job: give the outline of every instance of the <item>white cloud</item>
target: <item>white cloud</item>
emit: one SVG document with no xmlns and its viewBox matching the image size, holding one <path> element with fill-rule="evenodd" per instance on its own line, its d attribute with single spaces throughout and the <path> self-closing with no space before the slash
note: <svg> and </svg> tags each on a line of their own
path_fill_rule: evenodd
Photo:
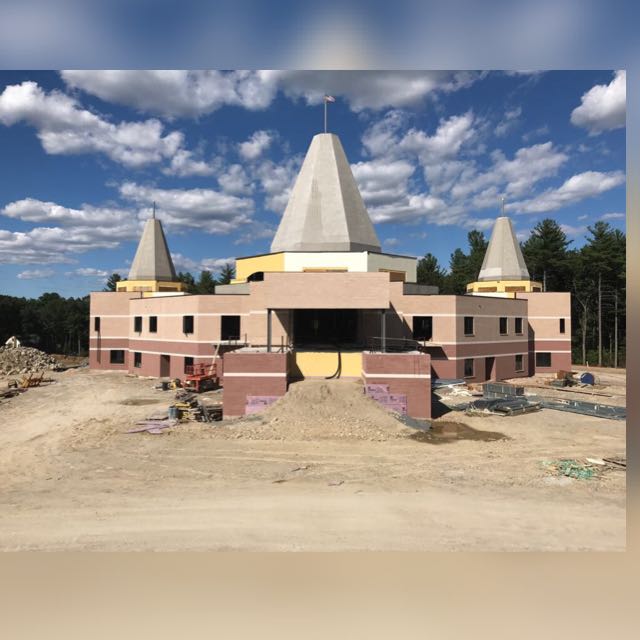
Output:
<svg viewBox="0 0 640 640">
<path fill-rule="evenodd" d="M 588 171 L 573 176 L 568 179 L 557 189 L 549 189 L 538 195 L 527 200 L 511 203 L 505 208 L 516 213 L 536 213 L 556 210 L 588 198 L 596 196 L 625 183 L 625 176 L 622 171 L 602 172 Z"/>
<path fill-rule="evenodd" d="M 179 253 L 171 253 L 172 260 L 177 272 L 183 271 L 190 272 L 197 275 L 200 272 L 206 270 L 217 273 L 227 265 L 235 266 L 235 258 L 207 258 L 195 260 Z"/>
<path fill-rule="evenodd" d="M 452 92 L 469 86 L 483 75 L 473 72 L 419 71 L 237 71 L 224 73 L 219 71 L 109 70 L 98 71 L 84 70 L 70 70 L 60 72 L 68 86 L 85 91 L 106 101 L 126 105 L 141 111 L 172 117 L 195 117 L 210 113 L 225 105 L 237 106 L 254 110 L 268 108 L 279 90 L 292 99 L 302 99 L 311 105 L 320 104 L 325 93 L 343 98 L 353 111 L 417 105 L 429 95 Z"/>
<path fill-rule="evenodd" d="M 398 238 L 392 237 L 388 238 L 386 238 L 383 242 L 386 246 L 393 247 L 397 246 L 401 244 L 401 242 Z"/>
<path fill-rule="evenodd" d="M 233 164 L 227 168 L 224 172 L 217 176 L 218 182 L 225 193 L 231 194 L 237 196 L 248 195 L 253 192 L 253 185 L 244 168 L 239 164 Z"/>
<path fill-rule="evenodd" d="M 255 132 L 247 141 L 243 142 L 238 145 L 238 150 L 241 156 L 246 160 L 255 160 L 267 150 L 273 141 L 274 136 L 266 130 L 260 130 Z"/>
<path fill-rule="evenodd" d="M 522 112 L 521 106 L 516 108 L 506 111 L 503 119 L 496 126 L 494 130 L 495 135 L 499 137 L 503 137 L 506 135 L 517 126 L 519 117 Z"/>
<path fill-rule="evenodd" d="M 297 176 L 302 162 L 302 158 L 298 156 L 294 156 L 282 163 L 276 163 L 271 160 L 264 160 L 260 163 L 255 172 L 257 176 L 265 197 L 265 206 L 270 210 L 276 213 L 280 214 L 284 213 L 295 180 Z"/>
<path fill-rule="evenodd" d="M 208 233 L 217 234 L 227 234 L 250 222 L 254 207 L 253 200 L 246 198 L 242 198 L 210 189 L 165 189 L 141 185 L 131 182 L 125 182 L 118 188 L 123 198 L 143 206 L 155 201 L 158 206 L 159 216 L 169 229 L 183 230 L 187 228 L 197 228 Z"/>
<path fill-rule="evenodd" d="M 596 135 L 604 131 L 624 127 L 626 122 L 626 71 L 617 71 L 611 83 L 607 85 L 596 85 L 583 95 L 581 99 L 581 105 L 575 108 L 571 114 L 571 122 L 575 125 L 589 129 L 590 135 Z"/>
<path fill-rule="evenodd" d="M 603 220 L 608 220 L 623 219 L 627 218 L 625 213 L 617 212 L 613 212 L 615 213 L 606 213 L 602 215 L 600 219 Z"/>
<path fill-rule="evenodd" d="M 408 192 L 408 181 L 415 171 L 415 166 L 404 160 L 393 160 L 377 159 L 366 162 L 361 162 L 351 165 L 353 174 L 359 186 L 360 192 L 367 207 L 373 212 L 377 206 L 378 207 L 395 203 L 402 199 Z"/>
<path fill-rule="evenodd" d="M 584 220 L 588 219 L 589 215 L 588 214 L 578 215 L 577 219 L 581 221 Z"/>
<path fill-rule="evenodd" d="M 588 230 L 586 226 L 574 226 L 566 224 L 561 224 L 560 226 L 563 232 L 569 237 L 575 237 L 586 234 Z"/>
<path fill-rule="evenodd" d="M 547 124 L 541 126 L 534 130 L 526 132 L 522 136 L 522 141 L 527 142 L 535 137 L 541 137 L 546 136 L 551 132 Z"/>
<path fill-rule="evenodd" d="M 26 270 L 21 272 L 17 274 L 17 279 L 42 279 L 51 277 L 55 274 L 54 270 L 50 269 L 37 269 L 33 270 Z"/>
<path fill-rule="evenodd" d="M 179 177 L 200 176 L 208 176 L 213 174 L 219 167 L 219 163 L 213 162 L 209 163 L 196 157 L 193 152 L 185 149 L 179 149 L 172 157 L 169 166 L 164 168 L 163 171 L 166 175 L 174 175 Z"/>
<path fill-rule="evenodd" d="M 18 85 L 8 85 L 0 95 L 0 122 L 9 127 L 19 122 L 25 122 L 37 129 L 37 134 L 45 151 L 49 154 L 69 154 L 102 153 L 114 161 L 133 168 L 159 162 L 174 155 L 183 144 L 183 135 L 179 132 L 173 132 L 163 135 L 163 125 L 159 120 L 153 119 L 140 122 L 124 122 L 114 124 L 83 108 L 72 98 L 58 91 L 47 93 L 34 82 L 26 81 Z"/>
<path fill-rule="evenodd" d="M 90 277 L 99 278 L 105 278 L 110 274 L 106 271 L 94 268 L 85 267 L 81 267 L 76 269 L 72 271 L 66 272 L 65 275 L 70 276 Z"/>
<path fill-rule="evenodd" d="M 269 240 L 273 238 L 276 232 L 277 228 L 270 224 L 256 221 L 247 228 L 234 242 L 235 245 L 250 244 L 256 241 L 256 240 L 265 239 Z"/>
</svg>

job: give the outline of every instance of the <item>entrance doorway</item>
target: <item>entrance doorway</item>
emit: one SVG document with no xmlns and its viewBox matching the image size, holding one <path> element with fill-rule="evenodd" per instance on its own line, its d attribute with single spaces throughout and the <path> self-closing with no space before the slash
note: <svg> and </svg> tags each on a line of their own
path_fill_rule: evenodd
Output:
<svg viewBox="0 0 640 640">
<path fill-rule="evenodd" d="M 358 333 L 358 311 L 350 309 L 303 309 L 294 311 L 294 343 L 296 347 L 323 347 L 352 346 L 356 344 Z"/>
<path fill-rule="evenodd" d="M 488 381 L 495 380 L 495 357 L 485 357 L 485 379 Z"/>
<path fill-rule="evenodd" d="M 160 377 L 170 377 L 170 355 L 166 355 L 162 354 L 160 358 Z"/>
</svg>

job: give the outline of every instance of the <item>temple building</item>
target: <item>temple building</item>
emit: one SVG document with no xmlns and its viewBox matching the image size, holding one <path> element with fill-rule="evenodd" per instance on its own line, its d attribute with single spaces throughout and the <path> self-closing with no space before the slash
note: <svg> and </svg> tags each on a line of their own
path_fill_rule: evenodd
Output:
<svg viewBox="0 0 640 640">
<path fill-rule="evenodd" d="M 243 416 L 252 397 L 277 398 L 285 394 L 290 381 L 308 377 L 345 377 L 388 386 L 389 392 L 406 398 L 406 413 L 417 418 L 431 417 L 431 381 L 436 378 L 463 378 L 471 382 L 505 379 L 571 368 L 570 294 L 543 292 L 539 283 L 532 282 L 508 217 L 497 218 L 477 283 L 469 283 L 466 295 L 440 295 L 436 287 L 416 283 L 417 258 L 383 253 L 338 136 L 326 133 L 314 136 L 268 254 L 242 257 L 236 260 L 236 278 L 228 285 L 217 285 L 214 294 L 186 294 L 177 279 L 160 220 L 153 218 L 146 223 L 128 280 L 118 283 L 118 291 L 91 293 L 90 366 L 158 377 L 183 378 L 187 368 L 199 363 L 214 363 L 223 388 L 224 415 Z"/>
</svg>

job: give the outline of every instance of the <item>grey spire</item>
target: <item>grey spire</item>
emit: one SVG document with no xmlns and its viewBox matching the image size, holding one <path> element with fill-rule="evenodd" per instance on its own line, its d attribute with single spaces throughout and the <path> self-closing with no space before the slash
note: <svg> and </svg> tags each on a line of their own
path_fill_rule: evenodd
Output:
<svg viewBox="0 0 640 640">
<path fill-rule="evenodd" d="M 160 220 L 155 218 L 155 206 L 153 217 L 147 220 L 129 273 L 129 280 L 177 281 L 177 277 Z"/>
<path fill-rule="evenodd" d="M 339 138 L 334 134 L 325 133 L 314 136 L 294 186 L 287 206 L 271 246 L 272 252 L 285 251 L 364 251 L 381 252 L 380 244 L 364 204 Z"/>
<path fill-rule="evenodd" d="M 506 216 L 500 216 L 496 220 L 477 281 L 512 280 L 530 280 L 529 273 L 517 239 L 514 232 L 510 218 Z"/>
</svg>

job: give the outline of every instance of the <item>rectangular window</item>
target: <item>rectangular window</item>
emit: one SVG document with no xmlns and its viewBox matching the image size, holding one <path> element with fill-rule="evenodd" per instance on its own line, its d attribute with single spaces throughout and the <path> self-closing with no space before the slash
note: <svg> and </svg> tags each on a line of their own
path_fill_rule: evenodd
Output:
<svg viewBox="0 0 640 640">
<path fill-rule="evenodd" d="M 523 354 L 516 354 L 515 357 L 515 371 L 520 372 L 524 370 L 523 358 Z"/>
<path fill-rule="evenodd" d="M 499 320 L 499 329 L 500 335 L 507 335 L 508 331 L 508 321 L 507 317 L 500 317 Z"/>
<path fill-rule="evenodd" d="M 134 352 L 134 368 L 140 368 L 142 363 L 142 353 L 138 352 Z"/>
<path fill-rule="evenodd" d="M 466 336 L 470 336 L 474 335 L 474 317 L 470 317 L 466 316 L 468 317 L 464 317 L 464 335 Z"/>
<path fill-rule="evenodd" d="M 101 322 L 101 318 L 99 317 L 95 317 L 94 320 L 94 329 L 96 332 L 100 332 Z"/>
<path fill-rule="evenodd" d="M 110 350 L 110 364 L 124 364 L 125 360 L 125 354 L 124 350 Z"/>
<path fill-rule="evenodd" d="M 464 377 L 473 377 L 474 375 L 474 359 L 470 358 L 471 359 L 465 359 L 464 362 Z"/>
<path fill-rule="evenodd" d="M 185 357 L 184 360 L 184 373 L 187 374 L 192 373 L 192 370 L 188 368 L 193 366 L 194 362 L 194 358 L 192 357 Z"/>
<path fill-rule="evenodd" d="M 194 331 L 194 316 L 189 315 L 187 316 L 183 316 L 183 334 L 192 334 Z"/>
<path fill-rule="evenodd" d="M 157 316 L 150 316 L 149 319 L 149 332 L 152 333 L 156 333 L 157 331 Z"/>
<path fill-rule="evenodd" d="M 560 334 L 564 334 L 565 332 L 565 320 L 564 318 L 560 318 L 559 321 L 559 330 Z"/>
<path fill-rule="evenodd" d="M 515 317 L 515 332 L 518 336 L 523 334 L 523 320 L 521 317 L 517 317 L 516 319 Z"/>
<path fill-rule="evenodd" d="M 547 352 L 536 352 L 536 367 L 551 367 L 551 353 Z"/>
<path fill-rule="evenodd" d="M 419 341 L 426 341 L 432 339 L 433 321 L 432 316 L 413 316 L 413 339 Z"/>
<path fill-rule="evenodd" d="M 135 317 L 134 318 L 134 332 L 138 333 L 142 332 L 142 318 L 141 316 L 137 316 Z"/>
<path fill-rule="evenodd" d="M 221 340 L 240 340 L 240 315 L 223 315 L 221 318 Z"/>
</svg>

